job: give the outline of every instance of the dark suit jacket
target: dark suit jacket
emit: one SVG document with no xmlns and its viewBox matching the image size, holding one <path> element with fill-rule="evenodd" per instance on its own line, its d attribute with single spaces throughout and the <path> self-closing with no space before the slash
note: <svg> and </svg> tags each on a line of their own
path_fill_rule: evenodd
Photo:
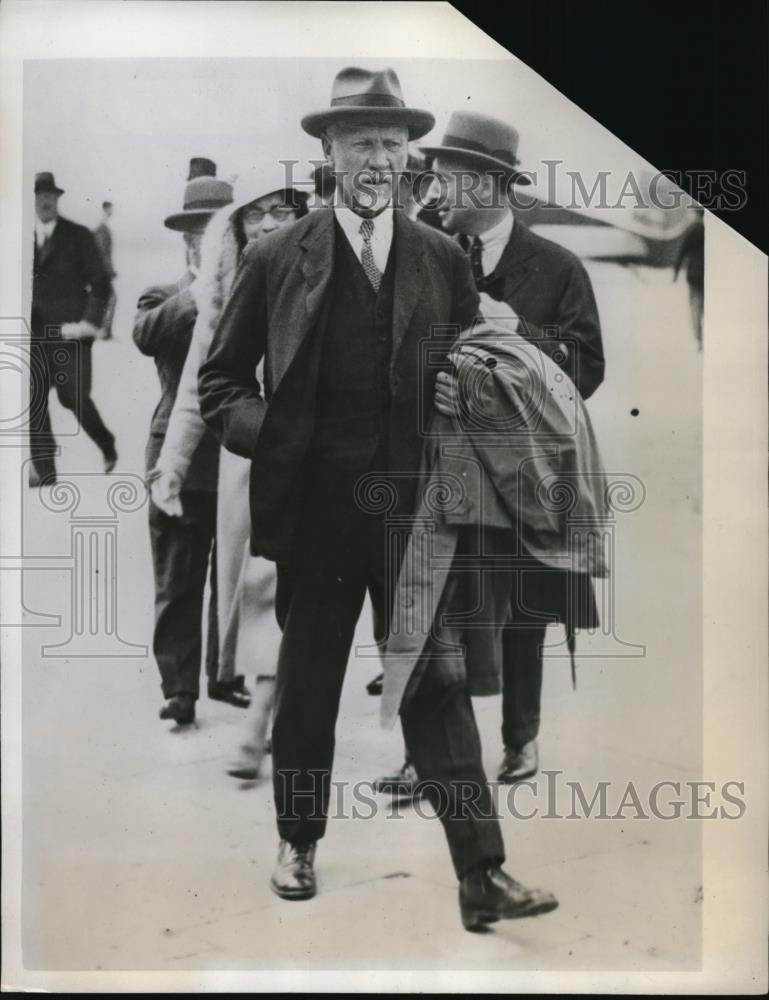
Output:
<svg viewBox="0 0 769 1000">
<path fill-rule="evenodd" d="M 110 277 L 91 233 L 87 228 L 59 216 L 53 233 L 41 250 L 35 243 L 32 306 L 32 339 L 61 339 L 59 331 L 52 331 L 50 327 L 58 327 L 67 322 L 89 321 L 97 327 L 101 326 L 111 291 Z"/>
<path fill-rule="evenodd" d="M 252 244 L 245 251 L 206 363 L 200 369 L 201 415 L 227 449 L 252 459 L 251 484 L 252 546 L 254 553 L 277 559 L 288 554 L 307 453 L 314 429 L 314 398 L 318 365 L 311 349 L 321 338 L 308 336 L 314 331 L 322 332 L 332 274 L 335 228 L 333 210 L 317 210 L 290 226 Z M 392 252 L 395 256 L 392 349 L 389 377 L 391 441 L 398 443 L 390 455 L 391 468 L 405 475 L 399 483 L 399 508 L 411 513 L 417 473 L 420 463 L 424 430 L 432 410 L 435 377 L 457 332 L 474 320 L 479 302 L 466 255 L 448 237 L 395 212 Z M 264 358 L 264 389 L 256 382 L 255 369 Z M 294 364 L 301 354 L 305 363 Z"/>
<path fill-rule="evenodd" d="M 487 291 L 492 297 L 506 302 L 524 322 L 520 332 L 534 341 L 554 359 L 571 377 L 584 399 L 589 398 L 604 379 L 604 356 L 599 318 L 591 283 L 584 266 L 574 254 L 557 244 L 533 233 L 517 217 L 510 239 L 492 276 L 487 276 Z M 567 350 L 565 360 L 557 347 L 565 343 Z"/>
<path fill-rule="evenodd" d="M 106 223 L 102 223 L 93 230 L 93 236 L 100 253 L 111 278 L 115 278 L 112 259 L 112 234 L 109 227 Z"/>
<path fill-rule="evenodd" d="M 154 359 L 161 388 L 161 396 L 152 417 L 146 456 L 147 472 L 153 468 L 160 452 L 177 392 L 197 315 L 197 308 L 189 288 L 194 276 L 189 271 L 173 285 L 155 286 L 146 289 L 139 298 L 132 337 L 142 353 Z M 216 490 L 218 459 L 218 445 L 211 434 L 205 434 L 194 454 L 184 484 L 186 490 Z"/>
</svg>

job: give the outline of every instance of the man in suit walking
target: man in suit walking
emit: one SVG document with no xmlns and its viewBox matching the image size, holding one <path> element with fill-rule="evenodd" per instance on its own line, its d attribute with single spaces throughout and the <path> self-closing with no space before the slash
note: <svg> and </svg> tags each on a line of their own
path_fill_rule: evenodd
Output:
<svg viewBox="0 0 769 1000">
<path fill-rule="evenodd" d="M 178 516 L 171 516 L 158 505 L 157 489 L 164 486 L 157 465 L 197 316 L 197 307 L 191 288 L 200 266 L 200 247 L 205 226 L 216 210 L 232 202 L 232 187 L 224 181 L 199 173 L 201 157 L 190 162 L 191 179 L 185 187 L 183 209 L 165 219 L 166 227 L 183 234 L 188 267 L 175 284 L 149 287 L 140 296 L 132 336 L 141 353 L 154 358 L 162 394 L 153 414 L 146 451 L 146 465 L 152 493 L 148 512 L 155 579 L 155 622 L 153 649 L 160 670 L 162 692 L 167 701 L 160 711 L 160 717 L 184 726 L 195 721 L 195 704 L 198 697 L 202 642 L 202 612 L 206 579 L 211 565 L 211 598 L 209 610 L 206 667 L 210 695 L 216 686 L 218 636 L 212 550 L 215 538 L 218 443 L 210 433 L 204 434 L 193 455 L 184 486 L 176 501 L 182 506 Z"/>
<path fill-rule="evenodd" d="M 105 200 L 102 204 L 102 218 L 99 224 L 93 231 L 93 236 L 110 277 L 111 285 L 111 292 L 102 326 L 104 333 L 104 339 L 112 339 L 112 325 L 116 304 L 116 297 L 114 287 L 114 280 L 117 276 L 113 266 L 113 240 L 111 228 L 109 224 L 113 211 L 113 204 Z"/>
<path fill-rule="evenodd" d="M 104 423 L 91 397 L 93 341 L 99 336 L 111 291 L 110 278 L 89 229 L 58 215 L 58 202 L 64 191 L 57 186 L 52 172 L 40 172 L 35 178 L 35 238 L 31 325 L 31 424 L 30 433 L 33 468 L 30 486 L 56 482 L 55 456 L 57 447 L 52 431 L 48 407 L 50 390 L 55 387 L 61 404 L 74 413 L 80 425 L 102 452 L 105 472 L 111 472 L 117 461 L 114 437 Z"/>
<path fill-rule="evenodd" d="M 490 312 L 518 322 L 518 331 L 550 356 L 569 376 L 584 400 L 590 397 L 604 378 L 604 356 L 598 311 L 588 275 L 577 256 L 557 244 L 532 233 L 510 208 L 510 184 L 529 185 L 527 174 L 518 171 L 518 132 L 505 122 L 474 112 L 460 111 L 452 114 L 441 145 L 422 148 L 432 160 L 434 176 L 433 192 L 444 231 L 453 235 L 468 255 L 478 291 L 495 301 Z M 598 623 L 592 584 L 584 575 L 529 568 L 514 576 L 510 618 L 502 637 L 504 754 L 497 779 L 511 784 L 533 776 L 538 770 L 538 742 L 543 671 L 542 650 L 548 622 L 562 621 L 570 632 L 577 627 L 595 627 Z M 409 760 L 396 773 L 377 780 L 377 790 L 404 797 L 418 791 L 418 776 Z"/>
<path fill-rule="evenodd" d="M 407 162 L 408 140 L 422 137 L 435 124 L 431 113 L 405 106 L 395 72 L 349 68 L 336 75 L 330 107 L 302 118 L 303 130 L 322 140 L 324 153 L 336 175 L 336 203 L 247 248 L 200 380 L 201 413 L 228 449 L 251 458 L 252 550 L 278 562 L 276 611 L 283 631 L 277 674 L 273 732 L 274 790 L 280 847 L 270 886 L 283 899 L 307 899 L 315 894 L 314 850 L 325 829 L 339 699 L 354 631 L 367 590 L 371 597 L 378 640 L 388 633 L 389 597 L 400 562 L 387 553 L 386 513 L 407 519 L 413 513 L 424 431 L 432 410 L 439 368 L 458 331 L 473 322 L 479 302 L 465 254 L 444 236 L 393 210 L 393 193 Z M 405 738 L 433 792 L 458 877 L 463 918 L 469 905 L 490 920 L 544 912 L 556 905 L 553 898 L 525 888 L 501 871 L 504 849 L 481 760 L 479 739 L 468 691 L 462 685 L 442 686 L 436 662 L 428 662 L 412 700 L 400 709 Z M 474 787 L 477 812 L 457 799 L 456 785 Z M 264 358 L 264 392 L 253 375 Z"/>
</svg>

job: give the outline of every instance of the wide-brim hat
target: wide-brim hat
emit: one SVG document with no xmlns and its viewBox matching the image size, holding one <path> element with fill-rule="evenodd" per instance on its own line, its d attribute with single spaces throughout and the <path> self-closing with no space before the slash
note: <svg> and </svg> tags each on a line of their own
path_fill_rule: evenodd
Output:
<svg viewBox="0 0 769 1000">
<path fill-rule="evenodd" d="M 65 191 L 56 185 L 53 173 L 46 171 L 37 173 L 35 177 L 35 182 L 34 193 L 51 192 L 61 196 Z"/>
<path fill-rule="evenodd" d="M 217 210 L 233 202 L 233 187 L 228 182 L 207 176 L 200 176 L 189 181 L 185 188 L 182 211 L 168 216 L 163 223 L 166 227 L 175 231 L 188 232 L 201 228 Z"/>
<path fill-rule="evenodd" d="M 355 67 L 348 67 L 337 74 L 333 83 L 330 107 L 304 116 L 301 121 L 302 128 L 309 134 L 317 138 L 321 137 L 330 124 L 345 122 L 359 122 L 375 125 L 396 125 L 408 128 L 409 140 L 421 138 L 431 130 L 436 122 L 434 116 L 429 111 L 407 107 L 403 99 L 399 80 L 395 72 L 390 68 L 375 72 Z"/>
<path fill-rule="evenodd" d="M 458 111 L 452 114 L 440 146 L 421 146 L 423 153 L 432 159 L 441 155 L 447 155 L 477 166 L 487 172 L 503 172 L 510 182 L 525 185 L 531 184 L 530 178 L 518 171 L 519 161 L 517 155 L 520 136 L 515 128 L 502 121 L 476 112 Z"/>
<path fill-rule="evenodd" d="M 279 193 L 284 193 L 288 201 L 299 202 L 308 200 L 311 193 L 310 183 L 295 178 L 286 172 L 284 164 L 275 159 L 268 159 L 262 162 L 257 162 L 236 177 L 233 186 L 233 196 L 232 213 L 262 198 Z"/>
</svg>

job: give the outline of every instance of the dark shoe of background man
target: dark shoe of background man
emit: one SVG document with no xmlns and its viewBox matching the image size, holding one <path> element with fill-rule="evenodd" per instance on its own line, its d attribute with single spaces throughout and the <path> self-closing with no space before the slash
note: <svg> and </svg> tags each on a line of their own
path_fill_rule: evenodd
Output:
<svg viewBox="0 0 769 1000">
<path fill-rule="evenodd" d="M 377 779 L 374 786 L 376 792 L 392 795 L 396 797 L 414 797 L 420 794 L 418 784 L 419 780 L 414 766 L 407 758 L 401 767 L 393 774 Z"/>
<path fill-rule="evenodd" d="M 499 781 L 506 784 L 512 784 L 534 776 L 539 769 L 538 750 L 537 740 L 531 740 L 519 749 L 506 748 L 498 776 Z"/>
<path fill-rule="evenodd" d="M 164 720 L 173 720 L 179 725 L 187 725 L 195 722 L 195 697 L 190 694 L 182 693 L 172 697 L 160 711 L 160 718 Z"/>
</svg>

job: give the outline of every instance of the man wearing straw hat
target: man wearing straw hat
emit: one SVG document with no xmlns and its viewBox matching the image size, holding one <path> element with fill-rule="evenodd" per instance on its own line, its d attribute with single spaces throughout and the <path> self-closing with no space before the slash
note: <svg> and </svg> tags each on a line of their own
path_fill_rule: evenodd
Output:
<svg viewBox="0 0 769 1000">
<path fill-rule="evenodd" d="M 385 527 L 396 519 L 407 526 L 414 507 L 424 436 L 434 404 L 447 390 L 446 355 L 459 330 L 475 320 L 479 300 L 465 254 L 444 235 L 412 221 L 393 205 L 399 175 L 407 166 L 408 142 L 422 137 L 434 126 L 433 114 L 406 106 L 395 72 L 348 68 L 336 75 L 330 107 L 302 118 L 303 130 L 320 140 L 337 179 L 334 207 L 316 212 L 247 249 L 199 381 L 202 415 L 229 450 L 251 458 L 252 550 L 278 562 L 276 610 L 283 632 L 277 675 L 273 732 L 274 790 L 280 847 L 270 886 L 283 899 L 308 899 L 316 893 L 315 848 L 325 829 L 339 700 L 354 631 L 367 591 L 371 597 L 378 640 L 384 640 L 389 626 L 389 598 L 401 562 Z M 546 912 L 557 904 L 551 895 L 526 889 L 501 871 L 505 851 L 482 765 L 479 736 L 466 686 L 446 681 L 439 657 L 427 663 L 415 693 L 399 709 L 405 737 L 446 834 L 460 889 L 460 906 L 465 926 Z M 474 789 L 474 809 L 461 800 L 467 787 Z M 264 359 L 264 390 L 253 374 Z"/>
<path fill-rule="evenodd" d="M 232 202 L 232 186 L 214 176 L 215 164 L 203 158 L 193 158 L 184 194 L 183 209 L 165 219 L 165 227 L 183 234 L 187 259 L 187 270 L 175 284 L 150 287 L 139 298 L 132 338 L 142 352 L 155 360 L 162 393 L 153 415 L 145 457 L 153 494 L 148 511 L 155 580 L 155 622 L 153 649 L 160 671 L 162 692 L 167 701 L 159 716 L 183 726 L 194 722 L 201 661 L 203 598 L 215 534 L 218 444 L 211 434 L 204 434 L 194 451 L 180 499 L 181 517 L 170 516 L 154 481 L 160 475 L 156 464 L 164 441 L 197 315 L 197 306 L 190 289 L 200 265 L 200 247 L 204 229 L 216 210 Z M 206 661 L 210 695 L 217 682 L 218 638 L 214 572 L 210 573 L 212 583 Z M 240 695 L 244 708 L 249 702 L 243 693 L 231 692 L 229 700 L 236 704 Z"/>
</svg>

